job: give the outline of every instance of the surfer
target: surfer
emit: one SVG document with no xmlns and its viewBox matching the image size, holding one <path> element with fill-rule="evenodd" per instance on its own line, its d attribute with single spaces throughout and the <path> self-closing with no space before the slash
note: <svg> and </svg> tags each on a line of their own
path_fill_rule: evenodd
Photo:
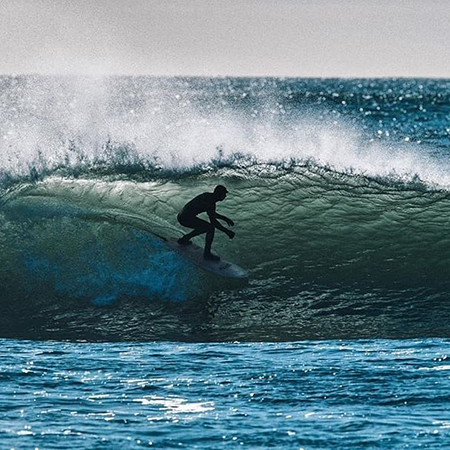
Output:
<svg viewBox="0 0 450 450">
<path fill-rule="evenodd" d="M 230 226 L 234 225 L 233 221 L 225 216 L 216 213 L 216 203 L 225 199 L 228 192 L 226 188 L 222 185 L 215 186 L 214 193 L 204 193 L 197 196 L 185 205 L 177 217 L 179 223 L 183 226 L 194 230 L 178 239 L 178 243 L 182 245 L 187 245 L 191 243 L 190 239 L 201 234 L 206 233 L 206 239 L 204 251 L 204 258 L 208 260 L 218 260 L 221 258 L 211 253 L 211 248 L 216 228 L 227 234 L 230 239 L 234 239 L 235 233 L 225 227 L 217 220 L 223 220 Z M 198 214 L 206 212 L 211 222 L 198 218 Z"/>
</svg>

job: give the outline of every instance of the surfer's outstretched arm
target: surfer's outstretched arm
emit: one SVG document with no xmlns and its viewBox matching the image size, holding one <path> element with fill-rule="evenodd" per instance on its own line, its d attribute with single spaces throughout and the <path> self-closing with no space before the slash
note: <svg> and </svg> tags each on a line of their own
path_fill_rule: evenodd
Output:
<svg viewBox="0 0 450 450">
<path fill-rule="evenodd" d="M 225 221 L 229 226 L 234 226 L 234 222 L 230 219 L 227 217 L 223 215 L 221 215 L 217 213 L 215 213 L 215 216 L 217 219 Z"/>
<path fill-rule="evenodd" d="M 207 213 L 210 219 L 212 225 L 216 228 L 228 235 L 231 240 L 235 235 L 234 232 L 226 228 L 218 221 L 216 217 L 218 216 L 216 212 L 210 213 L 209 212 Z"/>
</svg>

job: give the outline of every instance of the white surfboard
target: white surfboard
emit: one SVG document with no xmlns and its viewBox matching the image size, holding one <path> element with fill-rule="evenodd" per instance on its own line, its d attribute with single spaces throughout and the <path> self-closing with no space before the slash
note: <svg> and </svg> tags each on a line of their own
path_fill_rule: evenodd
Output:
<svg viewBox="0 0 450 450">
<path fill-rule="evenodd" d="M 181 245 L 178 243 L 176 238 L 170 238 L 165 241 L 171 248 L 190 261 L 202 269 L 223 277 L 239 279 L 248 279 L 248 273 L 242 268 L 233 263 L 221 259 L 218 261 L 212 261 L 204 259 L 203 255 L 204 249 L 193 243 L 186 245 Z"/>
</svg>

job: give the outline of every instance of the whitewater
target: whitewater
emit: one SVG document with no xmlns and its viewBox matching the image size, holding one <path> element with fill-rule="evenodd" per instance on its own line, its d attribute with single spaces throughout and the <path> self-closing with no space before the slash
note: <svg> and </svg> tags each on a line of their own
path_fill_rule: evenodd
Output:
<svg viewBox="0 0 450 450">
<path fill-rule="evenodd" d="M 0 336 L 1 340 L 0 441 L 4 448 L 277 448 L 448 448 L 450 440 L 448 359 L 450 352 L 449 298 L 450 240 L 450 80 L 433 79 L 345 79 L 90 77 L 28 76 L 0 76 Z M 184 231 L 175 218 L 184 204 L 198 194 L 212 190 L 221 183 L 230 191 L 217 210 L 235 221 L 233 241 L 217 232 L 213 249 L 249 272 L 249 283 L 218 278 L 199 269 L 171 250 L 159 237 L 180 237 Z"/>
</svg>

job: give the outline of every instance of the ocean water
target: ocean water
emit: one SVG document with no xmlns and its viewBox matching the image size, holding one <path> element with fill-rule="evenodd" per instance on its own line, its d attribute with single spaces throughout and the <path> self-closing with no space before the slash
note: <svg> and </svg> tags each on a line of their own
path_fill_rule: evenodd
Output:
<svg viewBox="0 0 450 450">
<path fill-rule="evenodd" d="M 67 343 L 8 340 L 1 341 L 2 373 L 0 432 L 1 448 L 86 449 L 192 448 L 203 449 L 239 448 L 328 449 L 371 448 L 448 448 L 450 439 L 449 400 L 449 341 L 438 339 L 409 340 L 307 341 L 292 343 Z"/>
<path fill-rule="evenodd" d="M 2 76 L 0 80 L 0 333 L 2 339 L 0 443 L 2 448 L 225 448 L 448 448 L 450 423 L 448 390 L 450 229 L 450 80 L 411 79 L 351 80 L 292 79 Z M 181 236 L 175 216 L 186 201 L 220 183 L 228 187 L 229 196 L 217 209 L 235 221 L 233 241 L 218 232 L 213 249 L 249 271 L 249 283 L 218 279 L 197 269 L 167 247 L 158 236 Z"/>
</svg>

